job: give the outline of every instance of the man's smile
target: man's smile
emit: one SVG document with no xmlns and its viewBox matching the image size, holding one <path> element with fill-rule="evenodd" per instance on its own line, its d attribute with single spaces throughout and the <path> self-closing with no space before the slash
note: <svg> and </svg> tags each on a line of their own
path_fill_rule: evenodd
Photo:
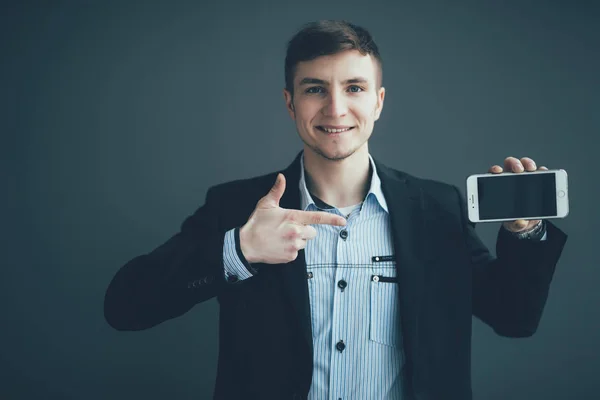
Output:
<svg viewBox="0 0 600 400">
<path fill-rule="evenodd" d="M 351 126 L 343 126 L 323 125 L 322 125 L 315 127 L 319 130 L 329 134 L 340 134 L 351 130 L 355 128 Z"/>
</svg>

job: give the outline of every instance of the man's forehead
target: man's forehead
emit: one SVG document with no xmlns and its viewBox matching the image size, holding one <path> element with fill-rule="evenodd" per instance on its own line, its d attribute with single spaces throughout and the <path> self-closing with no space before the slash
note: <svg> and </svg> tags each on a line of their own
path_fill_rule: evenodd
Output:
<svg viewBox="0 0 600 400">
<path fill-rule="evenodd" d="M 373 58 L 369 55 L 363 55 L 356 51 L 348 51 L 337 54 L 321 56 L 309 61 L 304 61 L 297 64 L 296 71 L 296 75 L 295 79 L 297 83 L 311 79 L 316 79 L 327 83 L 333 81 L 343 82 L 355 79 L 361 79 L 368 82 L 375 80 L 376 70 L 376 65 Z"/>
</svg>

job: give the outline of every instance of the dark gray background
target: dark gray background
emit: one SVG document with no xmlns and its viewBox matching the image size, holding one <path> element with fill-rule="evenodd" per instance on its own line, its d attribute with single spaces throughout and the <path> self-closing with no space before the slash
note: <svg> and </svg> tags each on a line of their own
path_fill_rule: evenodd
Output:
<svg viewBox="0 0 600 400">
<path fill-rule="evenodd" d="M 202 3 L 77 1 L 2 4 L 1 33 L 2 228 L 0 390 L 1 399 L 208 399 L 212 392 L 217 356 L 217 304 L 214 300 L 198 305 L 184 316 L 143 332 L 125 333 L 112 330 L 103 319 L 103 296 L 110 279 L 124 262 L 161 244 L 179 229 L 180 223 L 203 203 L 206 190 L 213 184 L 270 172 L 287 166 L 302 146 L 282 101 L 284 44 L 303 23 L 320 18 L 347 19 L 370 29 L 384 57 L 385 106 L 370 143 L 371 154 L 392 167 L 464 187 L 466 175 L 483 172 L 508 156 L 531 156 L 540 164 L 569 171 L 571 215 L 555 222 L 571 236 L 557 270 L 539 332 L 533 338 L 518 340 L 497 337 L 488 327 L 475 320 L 473 343 L 473 387 L 477 399 L 597 399 L 600 383 L 594 373 L 600 370 L 599 257 L 595 247 L 598 235 L 598 179 L 595 175 L 599 127 L 599 14 L 594 2 L 560 1 L 445 1 L 243 2 Z M 478 225 L 478 231 L 493 251 L 498 224 Z"/>
</svg>

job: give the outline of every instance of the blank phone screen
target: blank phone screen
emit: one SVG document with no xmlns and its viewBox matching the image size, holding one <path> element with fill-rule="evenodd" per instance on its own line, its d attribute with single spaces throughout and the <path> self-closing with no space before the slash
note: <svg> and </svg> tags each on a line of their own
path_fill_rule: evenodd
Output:
<svg viewBox="0 0 600 400">
<path fill-rule="evenodd" d="M 532 174 L 520 173 L 490 177 L 478 177 L 479 220 L 513 218 L 525 218 L 551 216 L 555 216 L 557 212 L 555 174 L 551 173 Z"/>
</svg>

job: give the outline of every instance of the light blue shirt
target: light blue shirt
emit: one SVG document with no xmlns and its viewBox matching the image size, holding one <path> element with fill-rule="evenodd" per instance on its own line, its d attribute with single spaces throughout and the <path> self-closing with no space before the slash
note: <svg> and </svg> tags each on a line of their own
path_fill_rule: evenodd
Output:
<svg viewBox="0 0 600 400">
<path fill-rule="evenodd" d="M 312 383 L 309 394 L 309 400 L 392 399 L 402 399 L 402 393 L 400 372 L 403 360 L 398 297 L 398 283 L 393 281 L 396 277 L 391 224 L 386 201 L 381 190 L 381 184 L 373 158 L 369 155 L 372 172 L 370 188 L 362 204 L 341 210 L 351 210 L 345 227 L 325 225 L 312 225 L 317 231 L 316 238 L 308 241 L 305 251 L 313 333 L 314 363 Z M 226 276 L 235 275 L 241 280 L 252 276 L 237 255 L 233 230 L 226 233 L 223 255 Z M 337 208 L 319 208 L 306 187 L 302 155 L 300 182 L 301 209 L 307 211 L 325 211 L 347 217 Z"/>
</svg>

